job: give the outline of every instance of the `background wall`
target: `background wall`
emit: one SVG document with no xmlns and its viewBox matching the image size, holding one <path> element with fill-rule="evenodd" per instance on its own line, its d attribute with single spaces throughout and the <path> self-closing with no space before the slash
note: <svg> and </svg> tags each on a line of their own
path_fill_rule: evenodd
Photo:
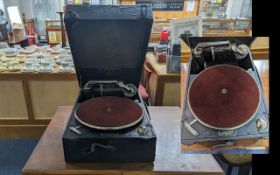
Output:
<svg viewBox="0 0 280 175">
<path fill-rule="evenodd" d="M 226 12 L 227 16 L 227 17 L 231 18 L 240 17 L 252 17 L 252 0 L 228 0 L 228 4 Z"/>
<path fill-rule="evenodd" d="M 27 19 L 31 19 L 35 17 L 34 16 L 33 10 L 31 10 L 33 6 L 31 5 L 35 2 L 32 2 L 35 0 L 17 0 L 19 1 L 21 13 L 25 13 Z"/>
<path fill-rule="evenodd" d="M 6 15 L 8 18 L 7 11 L 7 7 L 12 6 L 18 6 L 19 10 L 20 10 L 20 14 L 25 13 L 27 19 L 38 18 L 42 18 L 43 15 L 41 14 L 47 14 L 45 18 L 47 17 L 51 19 L 59 19 L 59 15 L 58 15 L 54 12 L 59 11 L 61 11 L 64 4 L 64 0 L 0 0 L 0 8 L 5 10 Z"/>
<path fill-rule="evenodd" d="M 4 15 L 6 13 L 4 9 L 4 5 L 3 0 L 0 0 L 0 9 L 4 11 Z"/>
</svg>

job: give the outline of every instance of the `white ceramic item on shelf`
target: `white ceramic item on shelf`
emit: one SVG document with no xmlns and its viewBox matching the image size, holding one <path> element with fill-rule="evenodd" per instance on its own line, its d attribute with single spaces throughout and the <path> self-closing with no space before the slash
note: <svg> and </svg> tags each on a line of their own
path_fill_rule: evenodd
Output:
<svg viewBox="0 0 280 175">
<path fill-rule="evenodd" d="M 60 64 L 59 65 L 67 59 L 68 56 L 69 58 L 69 54 L 60 54 L 59 56 L 55 56 L 56 61 L 55 59 L 56 64 Z"/>
<path fill-rule="evenodd" d="M 6 57 L 12 57 L 16 56 L 18 52 L 17 49 L 13 48 L 6 48 L 8 49 L 4 49 L 4 54 L 5 52 Z"/>
<path fill-rule="evenodd" d="M 59 48 L 52 48 L 52 51 L 48 53 L 53 54 L 60 54 L 61 53 Z"/>
<path fill-rule="evenodd" d="M 38 72 L 46 73 L 51 72 L 53 71 L 53 67 L 51 62 L 49 60 L 45 59 L 41 60 L 41 66 L 39 68 Z"/>
<path fill-rule="evenodd" d="M 5 63 L 0 61 L 0 72 L 6 71 L 7 69 L 7 64 Z"/>
<path fill-rule="evenodd" d="M 1 59 L 0 57 L 0 61 L 5 62 L 7 62 L 11 60 L 11 58 L 6 57 L 2 57 Z"/>
<path fill-rule="evenodd" d="M 3 49 L 0 49 L 0 59 L 4 57 L 5 57 L 5 53 Z"/>
<path fill-rule="evenodd" d="M 65 73 L 70 72 L 71 72 L 75 69 L 71 66 L 71 63 L 65 61 L 63 62 L 62 62 L 60 67 L 59 68 L 59 72 Z"/>
<path fill-rule="evenodd" d="M 31 54 L 35 52 L 35 50 L 31 49 L 26 49 L 21 52 L 22 53 L 27 54 Z"/>
<path fill-rule="evenodd" d="M 25 73 L 30 72 L 36 72 L 38 70 L 36 64 L 37 63 L 33 60 L 28 60 L 26 61 L 25 62 L 25 68 L 24 66 L 21 70 L 21 72 Z"/>
<path fill-rule="evenodd" d="M 26 58 L 28 57 L 24 54 L 19 54 L 18 53 L 17 58 Z"/>
<path fill-rule="evenodd" d="M 38 62 L 39 61 L 35 58 L 26 58 L 25 61 L 25 63 L 32 62 L 33 62 L 33 63 L 35 66 Z"/>
<path fill-rule="evenodd" d="M 17 61 L 10 61 L 8 65 L 8 71 L 13 72 L 18 71 L 22 68 L 21 67 Z"/>
<path fill-rule="evenodd" d="M 26 62 L 31 61 L 35 62 L 34 63 L 34 66 L 37 67 L 41 66 L 40 65 L 40 59 L 38 58 L 28 58 L 27 57 Z"/>
<path fill-rule="evenodd" d="M 20 63 L 23 63 L 25 61 L 26 57 L 27 56 L 23 54 L 19 54 L 16 56 L 16 60 Z"/>
<path fill-rule="evenodd" d="M 47 60 L 52 64 L 50 65 L 55 66 L 56 64 L 55 59 L 51 57 L 45 58 Z"/>
</svg>

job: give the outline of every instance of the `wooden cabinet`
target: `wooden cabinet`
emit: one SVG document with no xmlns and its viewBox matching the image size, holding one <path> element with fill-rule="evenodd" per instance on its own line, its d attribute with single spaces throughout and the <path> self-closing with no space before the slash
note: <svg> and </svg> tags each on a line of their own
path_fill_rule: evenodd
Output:
<svg viewBox="0 0 280 175">
<path fill-rule="evenodd" d="M 17 120 L 15 119 L 23 120 L 28 119 L 28 115 L 26 107 L 26 104 L 22 82 L 17 80 L 9 79 L 11 80 L 0 80 L 0 119 L 3 120 Z"/>
<path fill-rule="evenodd" d="M 174 73 L 168 73 L 166 70 L 166 63 L 158 63 L 156 60 L 156 56 L 151 52 L 152 53 L 147 53 L 146 58 L 146 62 L 152 70 L 153 73 L 150 75 L 148 85 L 148 92 L 150 97 L 149 100 L 152 106 L 180 106 L 180 74 Z"/>
<path fill-rule="evenodd" d="M 45 128 L 48 124 L 51 118 L 55 112 L 58 106 L 65 105 L 73 105 L 77 97 L 79 88 L 75 73 L 61 73 L 57 72 L 49 73 L 32 73 L 10 72 L 2 72 L 0 75 L 0 138 L 13 138 L 36 137 L 40 137 Z"/>
</svg>

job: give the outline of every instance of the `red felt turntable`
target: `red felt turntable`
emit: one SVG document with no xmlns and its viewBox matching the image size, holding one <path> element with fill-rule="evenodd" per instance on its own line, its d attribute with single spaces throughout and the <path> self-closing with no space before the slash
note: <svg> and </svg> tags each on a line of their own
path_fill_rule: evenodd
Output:
<svg viewBox="0 0 280 175">
<path fill-rule="evenodd" d="M 208 127 L 221 130 L 231 130 L 239 128 L 251 121 L 254 117 L 260 105 L 260 91 L 255 79 L 251 75 L 241 68 L 233 65 L 217 65 L 208 68 L 198 74 L 191 84 L 190 83 L 188 101 L 189 107 L 194 116 L 199 120 L 199 122 Z"/>
<path fill-rule="evenodd" d="M 127 128 L 132 126 L 138 123 L 142 120 L 143 116 L 143 111 L 140 105 L 132 100 L 120 97 L 112 96 L 103 96 L 105 97 L 100 97 L 89 99 L 81 103 L 77 107 L 75 111 L 75 118 L 82 124 L 91 128 L 102 130 L 117 130 Z"/>
</svg>

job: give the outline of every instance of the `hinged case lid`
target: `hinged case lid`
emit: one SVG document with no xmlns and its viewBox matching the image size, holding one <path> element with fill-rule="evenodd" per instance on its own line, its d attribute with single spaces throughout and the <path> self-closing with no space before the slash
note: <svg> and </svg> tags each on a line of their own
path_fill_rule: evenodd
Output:
<svg viewBox="0 0 280 175">
<path fill-rule="evenodd" d="M 250 46 L 255 39 L 255 37 L 192 37 L 184 34 L 182 35 L 181 36 L 182 40 L 192 49 L 194 49 L 197 45 L 198 43 L 207 42 L 227 41 L 231 41 L 238 44 L 246 44 L 244 45 Z"/>
<path fill-rule="evenodd" d="M 115 6 L 93 5 L 88 6 L 82 5 L 68 5 L 64 19 L 75 67 L 80 88 L 84 86 L 89 80 L 120 80 L 124 82 L 133 84 L 138 87 L 144 62 L 153 20 L 151 7 L 143 5 L 127 6 Z"/>
</svg>

